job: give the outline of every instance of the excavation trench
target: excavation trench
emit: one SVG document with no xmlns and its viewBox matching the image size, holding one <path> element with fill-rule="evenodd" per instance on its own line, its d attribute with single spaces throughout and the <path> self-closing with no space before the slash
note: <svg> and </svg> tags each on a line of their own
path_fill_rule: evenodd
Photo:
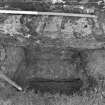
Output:
<svg viewBox="0 0 105 105">
<path fill-rule="evenodd" d="M 88 84 L 89 80 L 88 82 L 86 78 L 84 78 L 84 74 L 81 74 L 82 67 L 86 64 L 84 63 L 81 64 L 80 57 L 82 56 L 80 55 L 78 50 L 67 48 L 68 49 L 54 48 L 43 48 L 37 47 L 31 48 L 33 47 L 27 47 L 29 48 L 24 48 L 25 53 L 25 57 L 24 61 L 20 64 L 18 69 L 15 74 L 13 80 L 15 80 L 17 84 L 18 84 L 24 88 L 22 89 L 29 90 L 35 90 L 35 92 L 47 93 L 56 94 L 54 93 L 67 94 L 72 94 L 77 92 L 78 93 L 82 88 L 85 82 Z"/>
</svg>

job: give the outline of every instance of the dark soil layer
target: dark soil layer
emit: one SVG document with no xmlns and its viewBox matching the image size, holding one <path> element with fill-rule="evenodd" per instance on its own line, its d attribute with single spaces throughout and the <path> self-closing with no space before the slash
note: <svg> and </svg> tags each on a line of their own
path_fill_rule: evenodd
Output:
<svg viewBox="0 0 105 105">
<path fill-rule="evenodd" d="M 56 94 L 57 93 L 69 95 L 74 93 L 80 91 L 80 87 L 81 88 L 83 84 L 82 80 L 78 79 L 72 79 L 74 80 L 69 79 L 61 80 L 62 79 L 58 80 L 54 80 L 44 79 L 43 78 L 41 79 L 33 78 L 33 79 L 29 81 L 29 89 L 33 89 L 33 87 L 36 92 L 40 91 L 42 93 L 46 93 L 47 92 L 52 94 Z"/>
</svg>

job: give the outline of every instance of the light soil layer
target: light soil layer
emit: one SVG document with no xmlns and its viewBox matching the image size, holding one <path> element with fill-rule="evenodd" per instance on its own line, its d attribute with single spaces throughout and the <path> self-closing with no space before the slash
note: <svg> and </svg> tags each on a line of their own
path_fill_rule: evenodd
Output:
<svg viewBox="0 0 105 105">
<path fill-rule="evenodd" d="M 18 41 L 18 43 L 14 43 L 18 46 L 25 46 L 27 42 L 31 43 L 31 41 L 29 40 L 33 39 L 34 40 L 34 44 L 37 45 L 37 44 L 43 46 L 54 46 L 58 44 L 58 47 L 69 47 L 78 48 L 85 49 L 83 48 L 92 49 L 100 48 L 104 47 L 104 42 L 105 28 L 104 21 L 103 19 L 104 13 L 97 13 L 97 14 L 99 17 L 99 19 L 82 18 L 72 17 L 68 17 L 50 16 L 31 16 L 13 15 L 6 15 L 6 16 L 2 14 L 1 17 L 0 31 L 1 35 L 0 37 L 4 37 L 5 38 L 10 36 L 10 38 L 16 38 L 14 39 Z M 101 16 L 102 14 L 103 16 Z M 102 19 L 103 21 L 101 21 Z M 44 40 L 41 40 L 42 39 Z"/>
</svg>

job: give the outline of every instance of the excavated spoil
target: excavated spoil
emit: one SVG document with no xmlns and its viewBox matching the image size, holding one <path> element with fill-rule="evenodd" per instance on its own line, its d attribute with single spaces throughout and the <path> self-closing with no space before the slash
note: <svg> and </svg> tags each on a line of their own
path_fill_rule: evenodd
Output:
<svg viewBox="0 0 105 105">
<path fill-rule="evenodd" d="M 96 19 L 82 18 L 65 17 L 53 16 L 32 16 L 12 15 L 8 15 L 8 17 L 5 21 L 0 24 L 0 32 L 4 35 L 1 37 L 8 37 L 5 35 L 9 35 L 18 40 L 18 44 L 23 45 L 27 43 L 27 38 L 32 39 L 34 39 L 34 44 L 38 44 L 42 46 L 52 46 L 65 47 L 82 48 L 82 49 L 86 48 L 91 49 L 100 48 L 104 46 L 104 40 L 103 42 L 104 33 L 104 21 L 103 24 L 103 30 L 101 27 L 100 29 L 100 24 Z M 102 38 L 98 37 L 101 36 L 102 36 Z"/>
</svg>

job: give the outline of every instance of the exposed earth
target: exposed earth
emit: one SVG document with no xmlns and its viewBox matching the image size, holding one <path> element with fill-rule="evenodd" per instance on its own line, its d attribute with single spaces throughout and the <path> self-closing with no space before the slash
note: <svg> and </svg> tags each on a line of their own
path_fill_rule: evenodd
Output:
<svg viewBox="0 0 105 105">
<path fill-rule="evenodd" d="M 13 2 L 13 0 L 1 3 L 1 9 L 31 10 L 36 11 L 41 11 L 60 12 L 79 13 L 86 14 L 95 15 L 99 18 L 90 18 L 82 17 L 84 18 L 76 17 L 52 16 L 44 16 L 24 15 L 20 15 L 0 14 L 0 72 L 1 72 L 12 80 L 17 84 L 22 87 L 23 91 L 20 91 L 4 80 L 2 76 L 0 76 L 0 105 L 104 105 L 105 103 L 105 42 L 105 21 L 104 4 L 99 4 L 98 6 L 95 2 L 99 2 L 92 0 L 75 0 L 75 2 L 72 0 L 40 0 L 40 2 L 35 0 L 34 3 L 28 1 L 24 1 Z M 84 6 L 84 10 L 80 8 L 81 5 Z M 23 9 L 23 3 L 25 7 Z"/>
</svg>

